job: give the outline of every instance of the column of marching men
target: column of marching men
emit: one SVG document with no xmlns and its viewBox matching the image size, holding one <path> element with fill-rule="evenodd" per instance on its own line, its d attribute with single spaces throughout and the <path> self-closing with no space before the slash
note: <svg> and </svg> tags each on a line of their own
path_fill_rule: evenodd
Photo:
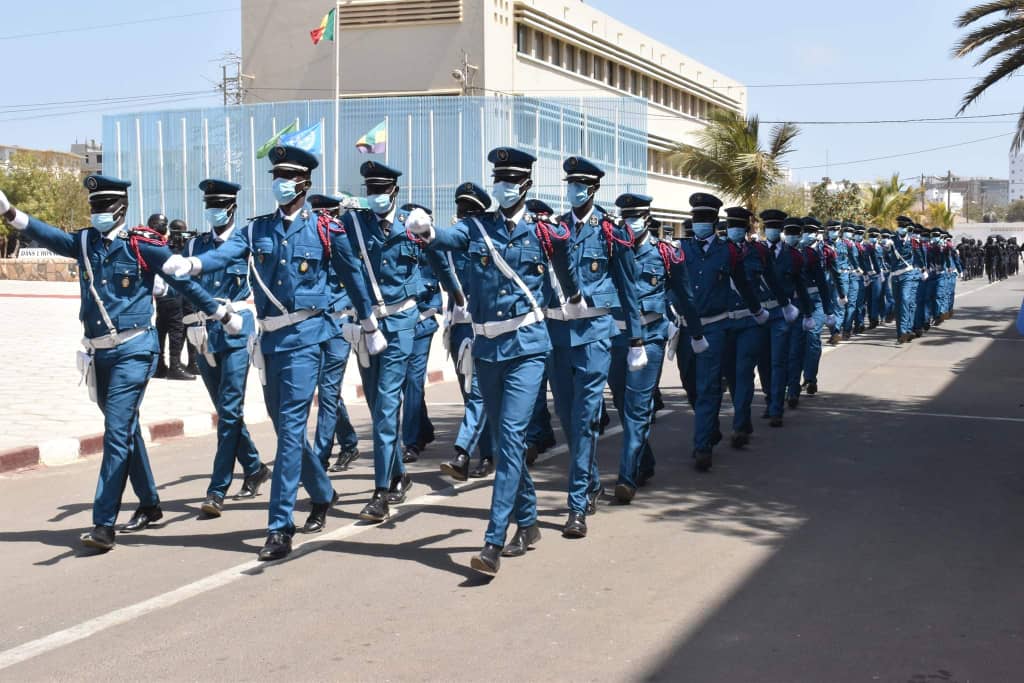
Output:
<svg viewBox="0 0 1024 683">
<path fill-rule="evenodd" d="M 781 428 L 786 409 L 798 409 L 802 393 L 816 394 L 823 338 L 833 346 L 880 325 L 894 323 L 898 343 L 908 343 L 952 316 L 957 279 L 994 271 L 1013 275 L 1021 255 L 1014 242 L 990 250 L 900 217 L 895 232 L 767 210 L 756 217 L 744 207 L 727 207 L 712 194 L 694 193 L 682 240 L 661 236 L 649 195 L 619 195 L 614 215 L 595 203 L 605 171 L 576 155 L 563 161 L 567 212 L 561 215 L 531 195 L 535 157 L 504 146 L 491 152 L 492 192 L 471 181 L 457 187 L 452 225 L 435 224 L 428 207 L 399 203 L 402 172 L 371 160 L 361 166 L 368 208 L 350 208 L 343 198 L 309 194 L 318 158 L 295 147 L 275 147 L 271 153 L 275 212 L 241 223 L 236 215 L 239 185 L 214 178 L 201 182 L 207 231 L 191 241 L 183 255 L 172 255 L 159 232 L 126 225 L 129 181 L 101 176 L 87 177 L 92 227 L 71 235 L 18 211 L 0 192 L 0 214 L 27 237 L 79 262 L 84 338 L 79 367 L 105 418 L 104 448 L 93 512 L 93 529 L 81 537 L 84 545 L 106 551 L 114 546 L 116 518 L 129 480 L 140 504 L 122 531 L 140 531 L 163 516 L 138 421 L 138 409 L 157 362 L 157 337 L 151 325 L 154 288 L 171 287 L 195 306 L 187 334 L 218 416 L 216 452 L 202 510 L 206 516 L 222 516 L 237 462 L 244 479 L 235 498 L 256 497 L 270 480 L 267 536 L 258 558 L 270 561 L 288 556 L 297 528 L 292 515 L 301 482 L 312 502 L 302 533 L 320 532 L 338 496 L 327 473 L 346 471 L 361 453 L 340 389 L 350 354 L 354 353 L 372 420 L 374 491 L 359 516 L 368 523 L 384 522 L 413 485 L 406 468 L 434 438 L 423 392 L 430 345 L 438 329 L 455 368 L 465 407 L 451 458 L 439 467 L 455 481 L 494 475 L 489 523 L 473 568 L 494 575 L 502 558 L 521 556 L 540 540 L 536 494 L 529 468 L 554 442 L 545 387 L 550 386 L 570 456 L 564 537 L 583 538 L 605 491 L 597 464 L 598 440 L 607 420 L 603 394 L 607 385 L 624 433 L 612 497 L 627 505 L 654 475 L 656 462 L 649 438 L 660 401 L 658 386 L 665 362 L 673 362 L 694 412 L 692 455 L 695 470 L 709 472 L 719 442 L 724 379 L 734 409 L 728 444 L 743 449 L 753 435 L 756 379 L 767 400 L 762 419 Z M 273 471 L 264 463 L 245 425 L 243 404 L 250 363 L 257 368 L 276 438 Z M 313 442 L 306 437 L 313 397 L 319 401 Z M 752 229 L 759 217 L 764 238 Z"/>
</svg>

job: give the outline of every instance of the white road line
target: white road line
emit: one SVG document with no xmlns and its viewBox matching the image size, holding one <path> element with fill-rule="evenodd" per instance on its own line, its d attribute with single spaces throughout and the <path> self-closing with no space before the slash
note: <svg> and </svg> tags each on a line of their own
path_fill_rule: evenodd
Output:
<svg viewBox="0 0 1024 683">
<path fill-rule="evenodd" d="M 815 412 L 862 413 L 881 414 L 891 416 L 927 417 L 940 418 L 1003 422 L 1024 423 L 1024 418 L 1003 417 L 923 412 L 919 411 L 891 409 L 886 410 L 865 408 L 850 408 L 828 407 L 822 406 L 818 407 L 801 404 L 800 409 Z"/>
<path fill-rule="evenodd" d="M 232 583 L 262 567 L 282 563 L 250 560 L 173 590 L 85 621 L 76 625 L 0 652 L 0 671 L 30 659 L 84 639 L 110 628 L 124 624 L 156 611 L 174 606 L 189 599 Z M 318 535 L 295 545 L 288 562 L 315 551 L 329 542 L 348 538 L 376 528 L 373 524 L 352 523 L 336 530 Z M 488 479 L 480 479 L 455 484 L 447 488 L 417 497 L 393 509 L 389 521 L 404 517 L 420 507 L 445 502 L 453 493 Z M 568 448 L 563 444 L 538 457 L 537 464 L 567 452 Z M 600 440 L 621 433 L 621 425 L 606 429 Z"/>
</svg>

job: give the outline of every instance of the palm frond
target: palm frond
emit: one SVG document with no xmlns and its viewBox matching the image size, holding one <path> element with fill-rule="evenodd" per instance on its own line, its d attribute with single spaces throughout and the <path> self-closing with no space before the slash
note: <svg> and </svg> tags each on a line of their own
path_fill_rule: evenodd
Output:
<svg viewBox="0 0 1024 683">
<path fill-rule="evenodd" d="M 996 0 L 977 5 L 965 11 L 956 20 L 954 25 L 958 28 L 963 28 L 993 13 L 1004 12 L 1008 13 L 1024 9 L 1024 3 L 1020 0 Z"/>
<path fill-rule="evenodd" d="M 961 114 L 972 104 L 990 87 L 1024 66 L 1024 47 L 1012 53 L 999 62 L 991 71 L 964 96 L 961 107 L 956 114 Z"/>
<path fill-rule="evenodd" d="M 1024 27 L 1024 20 L 1019 16 L 1013 16 L 979 27 L 959 40 L 953 50 L 953 57 L 961 58 L 969 54 L 987 43 L 1003 37 L 1007 34 Z M 982 63 L 983 59 L 977 63 Z"/>
<path fill-rule="evenodd" d="M 1024 45 L 1024 19 L 1018 23 L 1017 29 L 1008 32 L 997 42 L 989 47 L 975 62 L 975 66 L 978 66 L 1001 54 L 1017 49 Z"/>
<path fill-rule="evenodd" d="M 1019 153 L 1024 142 L 1024 111 L 1022 111 L 1018 119 L 1017 126 L 1017 130 L 1011 145 L 1011 151 L 1015 154 Z"/>
</svg>

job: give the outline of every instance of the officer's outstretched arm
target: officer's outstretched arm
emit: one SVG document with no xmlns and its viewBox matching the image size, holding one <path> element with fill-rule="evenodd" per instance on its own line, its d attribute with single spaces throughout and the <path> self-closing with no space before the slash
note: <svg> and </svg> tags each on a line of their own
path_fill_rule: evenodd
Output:
<svg viewBox="0 0 1024 683">
<path fill-rule="evenodd" d="M 459 282 L 454 275 L 445 252 L 438 251 L 434 249 L 424 248 L 424 253 L 431 268 L 436 275 L 441 288 L 448 293 L 457 304 L 464 305 L 465 301 L 465 294 L 461 287 Z"/>
<path fill-rule="evenodd" d="M 248 257 L 250 250 L 248 225 L 244 230 L 236 228 L 227 241 L 216 249 L 211 249 L 198 256 L 189 257 L 195 259 L 201 266 L 191 274 L 197 274 L 203 271 L 211 271 L 222 270 L 233 263 Z"/>
<path fill-rule="evenodd" d="M 351 241 L 345 232 L 337 232 L 331 231 L 331 266 L 348 292 L 358 319 L 362 321 L 370 318 L 372 313 L 371 297 L 367 294 L 365 279 L 362 274 L 362 263 L 353 251 Z M 356 228 L 346 227 L 346 231 Z"/>
<path fill-rule="evenodd" d="M 166 277 L 165 282 L 171 289 L 185 297 L 196 309 L 201 311 L 208 316 L 221 318 L 224 311 L 217 315 L 221 304 L 217 301 L 197 282 L 191 279 L 177 280 Z M 161 272 L 164 264 L 173 254 L 167 246 L 159 246 L 139 241 L 137 245 L 148 275 L 152 277 Z"/>
<path fill-rule="evenodd" d="M 636 260 L 631 247 L 614 243 L 611 260 L 609 267 L 613 282 L 617 290 L 626 325 L 625 331 L 632 343 L 644 338 L 640 315 L 640 308 L 637 294 L 636 275 Z"/>
<path fill-rule="evenodd" d="M 686 333 L 692 337 L 703 337 L 703 327 L 694 300 L 693 293 L 688 274 L 688 268 L 684 260 L 673 264 L 668 273 L 668 290 L 672 293 L 668 300 L 675 305 L 676 309 L 682 316 L 686 324 Z"/>
<path fill-rule="evenodd" d="M 0 191 L 0 214 L 13 228 L 29 238 L 57 254 L 69 258 L 77 258 L 78 250 L 78 242 L 73 235 L 67 233 L 34 217 L 28 215 L 14 207 L 6 204 L 6 197 Z"/>
<path fill-rule="evenodd" d="M 466 221 L 462 221 L 450 227 L 434 226 L 434 234 L 424 248 L 431 250 L 460 252 L 468 250 L 470 239 L 470 228 Z"/>
</svg>

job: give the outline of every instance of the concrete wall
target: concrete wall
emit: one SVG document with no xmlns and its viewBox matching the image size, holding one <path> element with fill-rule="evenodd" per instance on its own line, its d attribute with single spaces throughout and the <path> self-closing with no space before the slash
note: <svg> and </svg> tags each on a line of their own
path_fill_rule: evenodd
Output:
<svg viewBox="0 0 1024 683">
<path fill-rule="evenodd" d="M 53 282 L 76 282 L 78 278 L 77 262 L 70 259 L 0 259 L 0 280 L 48 281 Z"/>
</svg>

